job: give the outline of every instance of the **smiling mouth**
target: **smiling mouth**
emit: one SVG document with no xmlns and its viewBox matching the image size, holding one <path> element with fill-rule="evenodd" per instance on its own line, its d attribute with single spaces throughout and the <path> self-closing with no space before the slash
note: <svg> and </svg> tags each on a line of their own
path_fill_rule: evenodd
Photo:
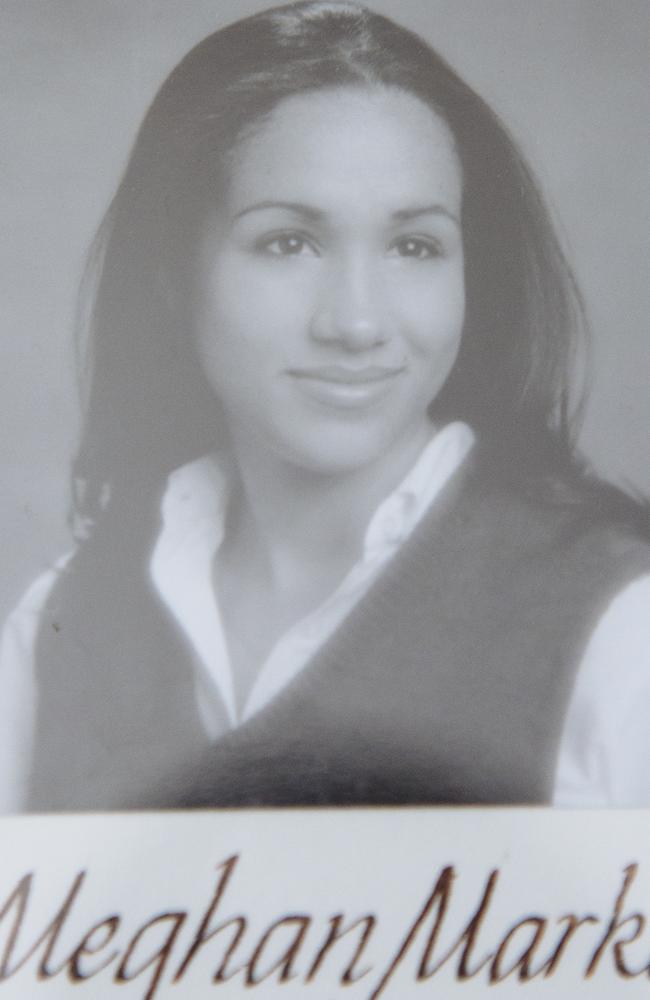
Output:
<svg viewBox="0 0 650 1000">
<path fill-rule="evenodd" d="M 332 365 L 303 369 L 292 369 L 288 371 L 289 375 L 296 379 L 340 386 L 361 386 L 384 382 L 396 377 L 404 371 L 404 366 L 394 367 L 372 366 L 356 369 L 343 366 Z"/>
<path fill-rule="evenodd" d="M 310 368 L 291 369 L 286 372 L 293 381 L 302 396 L 318 407 L 332 413 L 357 411 L 361 413 L 380 405 L 406 370 L 406 366 L 388 367 L 375 365 L 356 368 L 340 365 L 329 365 Z"/>
</svg>

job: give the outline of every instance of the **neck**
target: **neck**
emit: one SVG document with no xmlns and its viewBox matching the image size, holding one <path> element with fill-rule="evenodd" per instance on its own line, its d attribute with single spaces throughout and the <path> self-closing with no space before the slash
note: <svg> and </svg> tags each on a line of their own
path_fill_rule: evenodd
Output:
<svg viewBox="0 0 650 1000">
<path fill-rule="evenodd" d="M 432 426 L 424 425 L 420 434 L 399 442 L 378 460 L 351 472 L 335 475 L 319 473 L 293 464 L 260 449 L 248 449 L 243 441 L 235 448 L 239 495 L 230 506 L 228 537 L 232 547 L 242 549 L 280 583 L 284 577 L 295 575 L 295 568 L 309 572 L 310 568 L 331 567 L 334 575 L 339 575 L 359 558 L 367 525 L 379 504 L 402 480 L 431 436 Z"/>
</svg>

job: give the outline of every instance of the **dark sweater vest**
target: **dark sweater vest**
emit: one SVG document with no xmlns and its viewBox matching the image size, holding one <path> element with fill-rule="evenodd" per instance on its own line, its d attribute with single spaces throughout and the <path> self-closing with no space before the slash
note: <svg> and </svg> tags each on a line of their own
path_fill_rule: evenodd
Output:
<svg viewBox="0 0 650 1000">
<path fill-rule="evenodd" d="M 559 740 L 576 673 L 592 629 L 614 595 L 635 577 L 650 570 L 650 547 L 630 531 L 587 514 L 585 506 L 561 507 L 531 502 L 467 468 L 454 479 L 365 596 L 295 680 L 254 717 L 210 746 L 206 741 L 194 706 L 189 652 L 156 599 L 144 586 L 141 554 L 132 565 L 107 544 L 86 545 L 54 595 L 42 624 L 38 653 L 38 731 L 30 808 L 37 810 L 201 806 L 456 803 L 545 803 L 551 798 Z"/>
</svg>

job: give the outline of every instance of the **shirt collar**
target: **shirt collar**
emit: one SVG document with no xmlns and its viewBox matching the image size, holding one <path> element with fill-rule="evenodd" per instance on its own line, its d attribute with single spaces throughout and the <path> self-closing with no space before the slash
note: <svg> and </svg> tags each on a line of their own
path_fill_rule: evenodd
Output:
<svg viewBox="0 0 650 1000">
<path fill-rule="evenodd" d="M 228 478 L 223 464 L 217 455 L 206 455 L 179 468 L 169 476 L 161 505 L 162 525 L 156 549 L 164 549 L 165 560 L 199 544 L 203 555 L 212 558 L 222 539 L 228 493 Z M 475 439 L 473 431 L 466 423 L 456 421 L 434 431 L 431 438 L 399 485 L 382 501 L 369 521 L 364 538 L 364 554 L 384 545 L 397 546 L 407 537 L 430 503 L 471 449 Z"/>
</svg>

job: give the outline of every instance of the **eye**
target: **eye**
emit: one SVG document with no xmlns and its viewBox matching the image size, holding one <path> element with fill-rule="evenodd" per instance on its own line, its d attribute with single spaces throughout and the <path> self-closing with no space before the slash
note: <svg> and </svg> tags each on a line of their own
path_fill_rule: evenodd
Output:
<svg viewBox="0 0 650 1000">
<path fill-rule="evenodd" d="M 295 232 L 284 232 L 260 239 L 256 245 L 256 249 L 274 256 L 317 256 L 316 247 L 304 236 Z"/>
<path fill-rule="evenodd" d="M 408 236 L 399 239 L 393 243 L 390 249 L 392 256 L 404 257 L 422 261 L 438 258 L 443 255 L 443 249 L 437 240 L 431 238 Z"/>
</svg>

